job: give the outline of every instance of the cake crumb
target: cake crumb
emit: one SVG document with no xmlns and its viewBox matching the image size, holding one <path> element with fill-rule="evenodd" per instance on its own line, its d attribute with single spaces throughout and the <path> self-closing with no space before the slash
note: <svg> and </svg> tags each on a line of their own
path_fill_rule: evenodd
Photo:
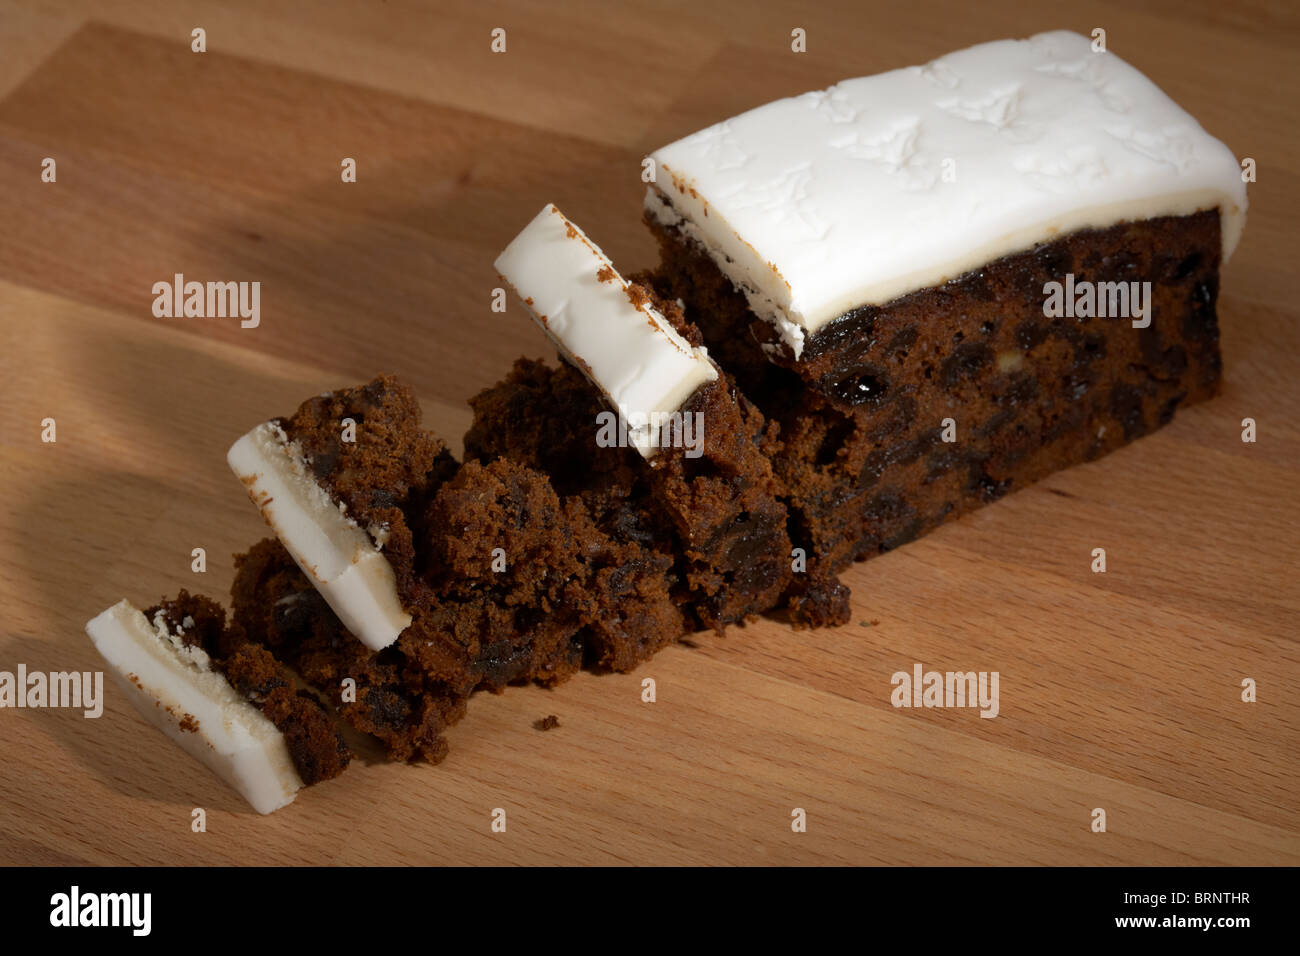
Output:
<svg viewBox="0 0 1300 956">
<path fill-rule="evenodd" d="M 644 287 L 637 283 L 629 282 L 625 290 L 625 292 L 631 304 L 637 309 L 641 311 L 645 311 L 647 307 L 651 307 L 654 305 L 650 292 Z"/>
<path fill-rule="evenodd" d="M 559 719 L 557 715 L 552 714 L 538 720 L 533 723 L 534 728 L 540 731 L 549 731 L 559 726 Z"/>
</svg>

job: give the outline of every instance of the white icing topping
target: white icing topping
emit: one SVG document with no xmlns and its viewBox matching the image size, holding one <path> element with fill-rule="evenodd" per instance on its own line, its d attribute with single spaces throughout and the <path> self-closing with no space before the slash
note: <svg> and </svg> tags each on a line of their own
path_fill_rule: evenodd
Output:
<svg viewBox="0 0 1300 956">
<path fill-rule="evenodd" d="M 411 622 L 398 594 L 394 572 L 381 548 L 387 532 L 373 528 L 378 542 L 346 515 L 343 503 L 334 501 L 312 476 L 300 449 L 288 440 L 282 428 L 272 421 L 258 426 L 237 441 L 228 452 L 227 461 L 285 547 L 350 632 L 374 651 L 391 645 Z"/>
<path fill-rule="evenodd" d="M 773 322 L 797 358 L 806 337 L 853 307 L 887 302 L 1069 232 L 1220 207 L 1224 262 L 1240 240 L 1247 203 L 1240 167 L 1233 154 L 1141 73 L 1109 52 L 1094 53 L 1084 36 L 1061 30 L 1022 40 L 997 41 L 958 51 L 929 64 L 843 82 L 826 90 L 767 104 L 654 152 L 658 182 L 647 190 L 646 208 L 662 222 L 703 245 L 760 316 Z"/>
<path fill-rule="evenodd" d="M 159 611 L 153 622 L 125 599 L 88 622 L 85 629 L 130 702 L 146 718 L 237 790 L 260 813 L 269 813 L 291 802 L 303 783 L 294 766 L 284 736 L 264 714 L 236 692 L 223 675 L 211 669 L 208 657 L 200 647 L 186 648 Z"/>
<path fill-rule="evenodd" d="M 719 374 L 703 348 L 692 347 L 650 303 L 632 301 L 627 283 L 603 252 L 553 205 L 546 206 L 497 258 L 495 268 L 521 299 L 558 349 L 579 367 L 626 420 L 633 423 L 676 412 L 702 384 L 716 380 Z M 657 437 L 649 428 L 633 428 L 629 439 L 647 459 L 657 451 Z"/>
<path fill-rule="evenodd" d="M 170 644 L 174 653 L 179 661 L 196 671 L 206 671 L 210 669 L 210 657 L 200 645 L 186 645 L 181 636 L 185 630 L 194 626 L 192 618 L 187 615 L 180 624 L 174 627 L 169 627 L 165 611 L 160 607 L 155 613 L 152 624 L 157 640 Z"/>
</svg>

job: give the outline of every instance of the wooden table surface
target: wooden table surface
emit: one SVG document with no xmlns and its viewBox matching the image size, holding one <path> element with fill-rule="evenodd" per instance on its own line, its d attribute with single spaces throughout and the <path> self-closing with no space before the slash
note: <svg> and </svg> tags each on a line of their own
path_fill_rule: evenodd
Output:
<svg viewBox="0 0 1300 956">
<path fill-rule="evenodd" d="M 441 767 L 363 762 L 266 819 L 145 724 L 111 685 L 101 719 L 63 710 L 0 709 L 0 863 L 766 863 L 1297 864 L 1300 860 L 1298 657 L 1300 334 L 1294 284 L 1300 167 L 1294 103 L 1300 64 L 1296 8 L 1291 4 L 1043 3 L 798 4 L 390 3 L 274 4 L 245 0 L 49 4 L 0 2 L 0 496 L 0 671 L 100 669 L 83 623 L 123 595 L 142 605 L 184 587 L 226 598 L 236 553 L 266 531 L 223 459 L 235 436 L 315 392 L 393 370 L 416 386 L 429 424 L 458 447 L 471 394 L 502 377 L 514 357 L 552 354 L 516 303 L 504 317 L 490 312 L 494 255 L 546 201 L 556 201 L 626 268 L 651 263 L 654 249 L 640 222 L 639 157 L 674 138 L 770 99 L 927 59 L 976 42 L 1061 27 L 1108 30 L 1108 47 L 1139 67 L 1258 170 L 1244 240 L 1222 278 L 1224 395 L 1112 457 L 1065 472 L 849 573 L 855 623 L 841 629 L 799 634 L 769 621 L 667 650 L 631 676 L 582 675 L 552 692 L 532 687 L 476 697 Z M 196 280 L 261 281 L 261 323 L 152 317 L 152 284 L 179 273 Z M 999 671 L 1001 711 L 894 709 L 890 676 L 919 662 L 927 669 Z M 1089 571 L 1094 547 L 1107 549 L 1108 573 Z M 507 52 L 489 51 L 492 28 L 506 28 Z M 209 554 L 206 574 L 190 571 L 193 547 Z M 192 28 L 206 29 L 207 53 L 190 51 Z M 357 183 L 341 182 L 342 158 L 357 160 Z M 807 53 L 790 51 L 793 28 L 807 30 Z M 1240 440 L 1244 417 L 1257 420 L 1258 442 Z M 656 679 L 657 702 L 641 702 L 642 678 Z M 41 182 L 43 158 L 56 159 L 57 182 Z M 193 808 L 206 809 L 207 832 L 191 832 Z M 541 734 L 532 722 L 551 713 L 562 726 Z M 1257 702 L 1242 702 L 1242 679 L 1257 681 Z M 57 442 L 41 442 L 44 418 L 56 419 Z M 491 832 L 493 809 L 506 809 L 506 833 Z M 1092 832 L 1093 808 L 1106 810 L 1107 832 Z M 806 833 L 791 829 L 793 809 L 806 810 Z"/>
</svg>

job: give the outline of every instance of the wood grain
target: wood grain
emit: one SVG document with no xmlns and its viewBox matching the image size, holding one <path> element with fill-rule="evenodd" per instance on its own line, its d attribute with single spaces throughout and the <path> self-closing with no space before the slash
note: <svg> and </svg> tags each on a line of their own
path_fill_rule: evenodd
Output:
<svg viewBox="0 0 1300 956">
<path fill-rule="evenodd" d="M 519 308 L 489 313 L 493 256 L 546 200 L 557 201 L 624 265 L 649 264 L 653 248 L 639 220 L 638 160 L 648 149 L 764 100 L 927 59 L 972 42 L 1060 27 L 1106 27 L 1110 43 L 1259 169 L 1244 241 L 1222 279 L 1224 395 L 1105 460 L 1065 472 L 850 573 L 856 623 L 830 632 L 794 632 L 768 620 L 667 650 L 637 672 L 476 697 L 441 767 L 394 766 L 371 758 L 267 819 L 158 736 L 112 690 L 100 720 L 61 710 L 0 710 L 0 863 L 720 863 L 1293 864 L 1300 862 L 1298 488 L 1300 481 L 1300 313 L 1293 290 L 1300 195 L 1294 100 L 1300 68 L 1296 10 L 1289 4 L 1090 3 L 905 5 L 415 3 L 293 5 L 252 2 L 13 3 L 0 1 L 0 493 L 0 670 L 99 668 L 83 622 L 123 595 L 143 604 L 183 587 L 226 595 L 232 555 L 265 533 L 223 460 L 233 437 L 312 392 L 394 370 L 418 388 L 429 424 L 457 446 L 470 417 L 463 401 L 501 376 L 515 356 L 550 354 Z M 178 271 L 190 278 L 262 282 L 262 325 L 245 331 L 231 320 L 153 318 L 151 285 Z M 893 709 L 889 676 L 918 662 L 938 670 L 998 670 L 1001 711 Z M 489 53 L 488 31 L 507 28 L 508 53 Z M 808 54 L 788 51 L 793 26 L 808 30 Z M 358 159 L 358 183 L 338 181 L 343 156 Z M 1089 572 L 1091 548 L 1107 548 L 1108 573 Z M 192 27 L 208 30 L 208 53 L 189 52 Z M 208 833 L 190 832 L 191 808 L 207 809 Z M 44 156 L 57 158 L 58 183 L 39 181 Z M 207 574 L 190 572 L 191 548 L 208 551 Z M 1092 808 L 1107 809 L 1108 833 L 1090 832 Z M 1240 701 L 1242 678 L 1258 680 L 1258 703 Z M 1259 442 L 1240 441 L 1242 418 L 1257 419 Z M 57 419 L 58 443 L 39 441 L 44 417 Z M 492 809 L 507 810 L 507 832 L 490 832 Z M 794 807 L 808 811 L 807 833 L 791 832 Z M 642 678 L 655 678 L 657 703 L 641 702 Z M 543 734 L 532 723 L 551 713 L 561 726 Z"/>
</svg>

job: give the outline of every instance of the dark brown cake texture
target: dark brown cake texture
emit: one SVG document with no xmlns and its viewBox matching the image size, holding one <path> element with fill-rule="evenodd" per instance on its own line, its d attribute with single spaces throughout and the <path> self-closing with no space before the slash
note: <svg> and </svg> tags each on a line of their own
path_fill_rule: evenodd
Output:
<svg viewBox="0 0 1300 956">
<path fill-rule="evenodd" d="M 414 528 L 408 517 L 420 515 L 429 497 L 458 465 L 439 437 L 419 427 L 420 409 L 413 392 L 391 375 L 380 375 L 365 385 L 332 391 L 307 399 L 291 417 L 276 420 L 290 441 L 298 443 L 317 483 L 335 500 L 345 506 L 347 515 L 363 528 L 382 528 L 386 535 L 383 551 L 397 578 L 399 594 L 419 589 L 420 583 L 414 571 Z M 350 421 L 355 426 L 345 432 L 344 423 Z"/>
<path fill-rule="evenodd" d="M 1121 223 L 1109 228 L 1076 232 L 881 306 L 854 309 L 812 336 L 797 363 L 775 345 L 775 335 L 699 246 L 647 216 L 660 245 L 661 261 L 651 280 L 661 295 L 683 300 L 711 351 L 776 426 L 778 439 L 767 446 L 792 516 L 792 539 L 819 557 L 829 572 L 901 545 L 947 520 L 1070 465 L 1091 461 L 1169 422 L 1178 408 L 1216 395 L 1221 372 L 1216 304 L 1221 247 L 1219 213 L 1212 209 L 1192 215 Z M 1045 283 L 1062 281 L 1068 273 L 1081 283 L 1151 281 L 1150 326 L 1136 329 L 1128 318 L 1049 318 L 1044 315 Z M 943 441 L 945 419 L 955 425 L 956 442 Z"/>
<path fill-rule="evenodd" d="M 596 417 L 605 407 L 582 375 L 566 363 L 556 366 L 520 359 L 507 379 L 472 399 L 476 417 L 466 437 L 466 456 L 482 461 L 521 460 L 552 475 L 558 488 L 581 499 L 615 540 L 640 540 L 674 570 L 678 597 L 699 625 L 720 628 L 775 606 L 789 581 L 789 554 L 785 509 L 776 499 L 770 464 L 759 454 L 752 429 L 761 426 L 761 416 L 746 417 L 739 404 L 722 389 L 701 388 L 684 407 L 683 412 L 704 414 L 704 454 L 698 459 L 661 452 L 653 465 L 643 461 L 634 449 L 598 446 Z"/>
<path fill-rule="evenodd" d="M 498 691 L 515 682 L 557 683 L 585 665 L 626 671 L 683 633 L 686 621 L 669 592 L 669 560 L 637 541 L 615 539 L 597 527 L 581 497 L 559 497 L 544 473 L 512 460 L 456 464 L 438 439 L 420 427 L 418 405 L 407 388 L 388 375 L 367 384 L 310 400 L 281 425 L 290 439 L 299 442 L 318 481 L 362 526 L 381 525 L 391 546 L 401 601 L 413 619 L 392 647 L 373 653 L 345 629 L 278 541 L 263 541 L 238 558 L 233 598 L 235 618 L 252 640 L 274 650 L 331 699 L 351 726 L 380 738 L 394 758 L 441 760 L 447 750 L 443 730 L 463 715 L 467 697 L 478 689 Z M 355 421 L 355 443 L 338 441 L 343 417 Z"/>
<path fill-rule="evenodd" d="M 239 694 L 260 710 L 284 736 L 293 763 L 305 786 L 337 777 L 348 766 L 352 754 L 336 730 L 334 720 L 311 692 L 299 689 L 291 671 L 265 647 L 250 642 L 239 623 L 227 623 L 225 609 L 211 599 L 182 590 L 175 599 L 164 599 L 143 613 L 152 622 L 160 612 L 167 628 L 187 646 L 200 648 L 209 656 L 213 669 L 223 675 Z"/>
<path fill-rule="evenodd" d="M 233 617 L 253 642 L 268 648 L 294 668 L 306 682 L 328 697 L 343 720 L 355 729 L 379 739 L 392 759 L 440 761 L 448 752 L 443 730 L 464 715 L 465 696 L 425 681 L 423 675 L 408 668 L 405 657 L 394 646 L 374 653 L 348 632 L 277 539 L 263 539 L 245 553 L 235 557 L 236 575 L 232 591 Z M 344 683 L 350 678 L 353 689 Z"/>
<path fill-rule="evenodd" d="M 560 493 L 582 498 L 599 526 L 615 540 L 638 540 L 672 564 L 675 596 L 689 610 L 693 625 L 717 629 L 790 603 L 800 624 L 816 625 L 847 620 L 846 592 L 832 577 L 811 588 L 793 573 L 787 514 L 771 464 L 762 449 L 769 436 L 764 416 L 721 370 L 717 380 L 699 387 L 680 409 L 684 415 L 700 415 L 702 443 L 694 455 L 668 442 L 648 461 L 633 448 L 604 446 L 598 439 L 597 417 L 613 410 L 581 371 L 563 360 L 553 366 L 538 360 L 519 359 L 505 380 L 470 399 L 475 418 L 465 438 L 466 457 L 482 461 L 514 459 L 549 475 Z M 690 344 L 700 344 L 700 332 L 685 319 L 680 305 L 633 280 L 629 295 L 648 298 Z"/>
</svg>

